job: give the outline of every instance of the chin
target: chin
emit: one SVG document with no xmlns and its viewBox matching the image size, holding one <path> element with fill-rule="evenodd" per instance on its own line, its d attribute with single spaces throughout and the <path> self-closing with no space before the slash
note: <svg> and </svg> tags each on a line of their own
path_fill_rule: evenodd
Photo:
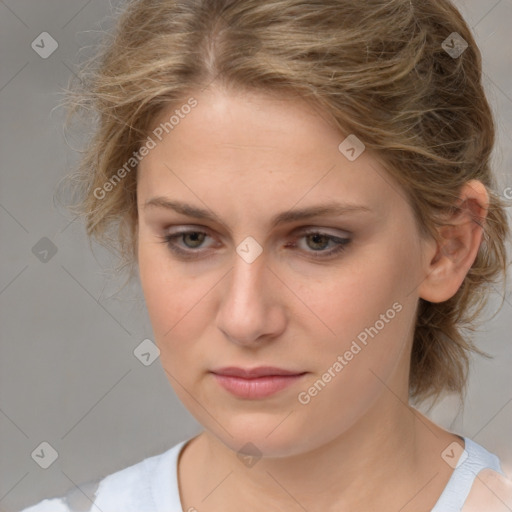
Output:
<svg viewBox="0 0 512 512">
<path fill-rule="evenodd" d="M 258 419 L 254 417 L 239 421 L 234 420 L 229 422 L 220 421 L 226 430 L 214 424 L 213 429 L 208 429 L 211 435 L 215 436 L 219 441 L 241 457 L 246 454 L 258 457 L 287 457 L 300 454 L 316 446 L 309 446 L 313 441 L 305 441 L 305 439 L 314 439 L 314 436 L 310 436 L 306 433 L 295 429 L 291 417 L 282 421 L 287 416 L 282 414 L 280 418 L 270 417 Z"/>
</svg>

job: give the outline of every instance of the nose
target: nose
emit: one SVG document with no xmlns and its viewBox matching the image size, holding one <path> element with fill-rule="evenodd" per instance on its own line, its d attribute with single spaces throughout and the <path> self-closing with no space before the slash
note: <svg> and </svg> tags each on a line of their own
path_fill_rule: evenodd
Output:
<svg viewBox="0 0 512 512">
<path fill-rule="evenodd" d="M 286 288 L 267 263 L 264 253 L 260 254 L 254 261 L 250 262 L 236 253 L 233 259 L 233 267 L 223 281 L 222 286 L 218 289 L 221 295 L 219 309 L 217 317 L 217 326 L 230 341 L 242 346 L 259 346 L 277 337 L 284 331 L 286 323 L 286 308 L 283 302 L 283 292 Z"/>
</svg>

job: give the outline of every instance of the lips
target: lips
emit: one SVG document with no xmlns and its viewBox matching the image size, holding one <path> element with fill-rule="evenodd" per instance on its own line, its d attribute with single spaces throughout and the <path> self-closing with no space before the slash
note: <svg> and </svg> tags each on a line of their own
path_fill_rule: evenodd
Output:
<svg viewBox="0 0 512 512">
<path fill-rule="evenodd" d="M 282 376 L 299 375 L 307 372 L 288 370 L 282 368 L 267 366 L 255 367 L 257 368 L 248 369 L 237 367 L 225 367 L 214 370 L 211 372 L 220 375 L 238 377 L 248 379 L 270 376 Z"/>
<path fill-rule="evenodd" d="M 268 366 L 249 369 L 235 367 L 226 367 L 217 369 L 211 372 L 218 383 L 226 390 L 236 397 L 246 399 L 261 399 L 266 398 L 292 385 L 300 380 L 300 379 L 309 372 L 301 372 Z"/>
</svg>

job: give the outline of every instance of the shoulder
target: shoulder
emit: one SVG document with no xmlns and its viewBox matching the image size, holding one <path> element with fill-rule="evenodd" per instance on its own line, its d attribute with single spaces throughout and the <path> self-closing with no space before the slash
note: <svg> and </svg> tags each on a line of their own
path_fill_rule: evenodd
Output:
<svg viewBox="0 0 512 512">
<path fill-rule="evenodd" d="M 503 503 L 510 499 L 510 484 L 503 470 L 498 456 L 468 437 L 457 436 L 464 440 L 464 448 L 459 451 L 459 457 L 453 460 L 455 449 L 449 451 L 451 462 L 446 461 L 446 448 L 441 455 L 450 466 L 454 467 L 451 477 L 432 511 L 437 512 L 457 511 L 462 512 L 510 512 L 512 509 L 506 506 L 502 509 Z"/>
<path fill-rule="evenodd" d="M 476 476 L 470 492 L 461 512 L 478 512 L 485 510 L 488 512 L 509 512 L 512 508 L 512 480 L 505 475 L 488 468 L 480 471 Z"/>
<path fill-rule="evenodd" d="M 171 463 L 179 447 L 184 443 L 179 443 L 170 449 L 157 455 L 152 456 L 113 473 L 101 479 L 74 487 L 64 496 L 50 499 L 45 499 L 36 504 L 24 509 L 19 512 L 104 512 L 121 509 L 125 512 L 140 512 L 141 508 L 155 503 L 153 488 L 158 479 L 158 474 Z"/>
</svg>

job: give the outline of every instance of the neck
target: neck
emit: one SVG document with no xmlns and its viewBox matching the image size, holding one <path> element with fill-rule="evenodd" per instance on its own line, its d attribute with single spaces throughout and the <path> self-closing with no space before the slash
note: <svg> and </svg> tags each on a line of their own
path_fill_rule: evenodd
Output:
<svg viewBox="0 0 512 512">
<path fill-rule="evenodd" d="M 320 510 L 325 511 L 338 510 L 409 510 L 405 507 L 436 472 L 432 470 L 435 442 L 441 430 L 417 411 L 389 392 L 384 392 L 371 409 L 345 432 L 315 449 L 289 457 L 263 457 L 251 467 L 242 464 L 236 453 L 207 430 L 192 441 L 194 445 L 188 464 L 194 477 L 188 479 L 187 490 L 183 493 L 185 510 L 193 506 L 207 510 L 222 510 L 228 512 L 241 509 L 260 510 Z M 440 493 L 449 477 L 449 471 L 442 474 Z M 186 502 L 189 496 L 194 496 L 194 502 Z M 424 450 L 428 446 L 429 455 Z"/>
</svg>

